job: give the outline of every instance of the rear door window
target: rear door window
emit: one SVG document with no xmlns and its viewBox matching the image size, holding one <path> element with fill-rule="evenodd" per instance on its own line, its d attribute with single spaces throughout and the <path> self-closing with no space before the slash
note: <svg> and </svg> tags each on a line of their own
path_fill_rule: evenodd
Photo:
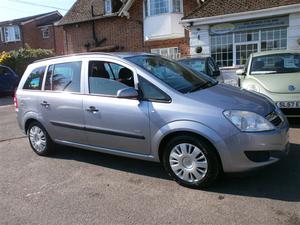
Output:
<svg viewBox="0 0 300 225">
<path fill-rule="evenodd" d="M 75 92 L 80 92 L 80 88 L 81 66 L 82 62 L 67 62 L 69 63 L 65 63 L 57 64 L 49 66 L 45 83 L 45 90 L 56 91 Z"/>
<path fill-rule="evenodd" d="M 28 77 L 23 87 L 23 89 L 30 90 L 41 90 L 42 86 L 43 79 L 46 68 L 46 66 L 42 66 L 44 67 L 40 67 L 33 70 Z"/>
</svg>

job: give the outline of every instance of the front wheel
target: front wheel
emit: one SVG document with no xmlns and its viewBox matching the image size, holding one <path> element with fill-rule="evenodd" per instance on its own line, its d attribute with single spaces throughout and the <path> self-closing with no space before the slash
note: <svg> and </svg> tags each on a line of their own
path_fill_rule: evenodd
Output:
<svg viewBox="0 0 300 225">
<path fill-rule="evenodd" d="M 181 185 L 188 187 L 195 188 L 201 188 L 209 186 L 217 177 L 220 170 L 220 166 L 214 149 L 199 138 L 192 136 L 178 136 L 169 141 L 165 149 L 163 156 L 163 164 L 166 170 L 171 177 L 177 182 Z"/>
</svg>

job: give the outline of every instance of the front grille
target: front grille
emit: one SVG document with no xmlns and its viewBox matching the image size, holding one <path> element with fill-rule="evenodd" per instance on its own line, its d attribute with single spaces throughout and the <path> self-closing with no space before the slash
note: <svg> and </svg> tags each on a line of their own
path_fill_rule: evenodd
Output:
<svg viewBox="0 0 300 225">
<path fill-rule="evenodd" d="M 277 127 L 283 122 L 280 116 L 279 116 L 275 111 L 266 116 L 266 119 L 270 122 L 275 126 Z"/>
<path fill-rule="evenodd" d="M 294 108 L 281 108 L 281 111 L 287 116 L 299 116 L 300 114 L 300 109 L 298 108 L 292 109 Z"/>
</svg>

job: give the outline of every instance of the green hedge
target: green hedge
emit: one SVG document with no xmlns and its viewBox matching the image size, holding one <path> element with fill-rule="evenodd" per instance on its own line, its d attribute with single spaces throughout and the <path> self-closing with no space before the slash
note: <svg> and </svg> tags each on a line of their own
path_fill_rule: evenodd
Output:
<svg viewBox="0 0 300 225">
<path fill-rule="evenodd" d="M 0 64 L 8 66 L 14 70 L 19 76 L 22 76 L 26 69 L 28 65 L 32 63 L 37 60 L 45 58 L 53 57 L 55 55 L 52 50 L 44 49 L 33 49 L 28 46 L 25 47 L 18 50 L 14 50 L 10 52 L 4 52 L 0 53 Z"/>
</svg>

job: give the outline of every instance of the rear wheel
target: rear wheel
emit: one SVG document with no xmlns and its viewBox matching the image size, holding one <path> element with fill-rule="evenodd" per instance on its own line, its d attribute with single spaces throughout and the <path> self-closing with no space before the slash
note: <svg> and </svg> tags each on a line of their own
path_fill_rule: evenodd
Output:
<svg viewBox="0 0 300 225">
<path fill-rule="evenodd" d="M 52 153 L 54 148 L 54 144 L 44 127 L 38 122 L 32 122 L 29 126 L 27 132 L 28 137 L 30 144 L 32 148 L 35 153 L 41 156 L 45 156 L 50 154 Z"/>
<path fill-rule="evenodd" d="M 184 186 L 194 188 L 201 188 L 209 186 L 217 177 L 220 170 L 220 166 L 216 155 L 214 151 L 211 146 L 207 144 L 199 138 L 192 136 L 179 136 L 170 140 L 166 146 L 165 150 L 163 154 L 163 164 L 166 170 L 171 177 L 175 179 L 175 181 Z"/>
</svg>

